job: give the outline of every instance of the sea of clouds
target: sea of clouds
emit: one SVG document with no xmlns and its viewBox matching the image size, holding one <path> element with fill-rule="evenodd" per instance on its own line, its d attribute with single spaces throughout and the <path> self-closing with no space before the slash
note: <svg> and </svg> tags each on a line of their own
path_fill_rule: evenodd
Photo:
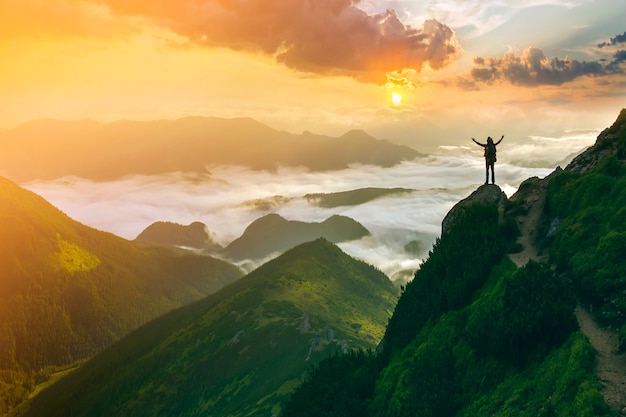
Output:
<svg viewBox="0 0 626 417">
<path fill-rule="evenodd" d="M 311 172 L 304 169 L 280 168 L 274 172 L 254 171 L 244 167 L 222 166 L 211 167 L 204 173 L 175 173 L 147 176 L 131 176 L 113 181 L 95 182 L 81 178 L 67 177 L 58 180 L 23 184 L 27 188 L 42 196 L 71 217 L 85 224 L 131 240 L 154 221 L 169 221 L 185 225 L 195 221 L 204 222 L 218 243 L 226 245 L 241 235 L 250 223 L 267 213 L 277 213 L 289 220 L 320 222 L 335 214 L 349 216 L 364 225 L 372 236 L 338 245 L 347 253 L 377 267 L 391 277 L 406 276 L 417 269 L 441 231 L 441 220 L 454 204 L 466 197 L 484 182 L 484 160 L 475 150 L 443 149 L 447 155 L 432 156 L 404 162 L 391 168 L 357 165 L 340 171 Z M 377 199 L 357 206 L 323 208 L 301 197 L 311 193 L 330 193 L 357 189 L 365 187 L 395 188 L 402 187 L 416 190 L 411 193 Z M 522 167 L 505 161 L 496 163 L 496 182 L 508 196 L 512 195 L 523 180 L 533 176 L 544 177 L 553 171 L 551 167 Z M 416 254 L 407 252 L 403 246 L 412 241 L 419 241 L 422 250 Z"/>
</svg>

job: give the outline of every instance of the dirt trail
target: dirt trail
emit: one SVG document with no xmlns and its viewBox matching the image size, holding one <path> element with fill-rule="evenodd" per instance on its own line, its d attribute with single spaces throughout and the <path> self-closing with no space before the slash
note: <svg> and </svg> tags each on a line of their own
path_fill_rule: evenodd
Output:
<svg viewBox="0 0 626 417">
<path fill-rule="evenodd" d="M 539 225 L 543 211 L 546 192 L 543 187 L 536 187 L 525 199 L 528 210 L 526 214 L 522 216 L 517 216 L 518 224 L 521 234 L 517 242 L 521 244 L 523 248 L 521 252 L 509 255 L 512 261 L 519 267 L 523 266 L 531 259 L 538 261 L 545 260 L 545 256 L 539 256 L 537 249 L 534 245 L 535 233 Z"/>
<path fill-rule="evenodd" d="M 598 353 L 597 358 L 596 371 L 601 381 L 603 388 L 603 395 L 606 402 L 613 411 L 621 412 L 622 415 L 626 415 L 626 354 L 617 354 L 618 340 L 616 332 L 610 329 L 599 327 L 589 312 L 578 305 L 575 312 L 581 331 L 590 341 Z"/>
<path fill-rule="evenodd" d="M 611 329 L 599 327 L 589 312 L 578 305 L 575 314 L 581 331 L 589 340 L 597 352 L 596 372 L 602 384 L 602 394 L 608 406 L 619 415 L 626 416 L 626 353 L 617 354 L 618 340 L 617 333 Z M 525 215 L 518 217 L 518 224 L 521 234 L 517 241 L 523 245 L 523 250 L 519 253 L 508 255 L 518 267 L 524 266 L 530 259 L 538 261 L 546 260 L 546 255 L 540 256 L 533 243 L 535 238 L 534 234 L 541 219 L 545 198 L 545 190 L 536 189 L 526 199 L 528 211 Z"/>
</svg>

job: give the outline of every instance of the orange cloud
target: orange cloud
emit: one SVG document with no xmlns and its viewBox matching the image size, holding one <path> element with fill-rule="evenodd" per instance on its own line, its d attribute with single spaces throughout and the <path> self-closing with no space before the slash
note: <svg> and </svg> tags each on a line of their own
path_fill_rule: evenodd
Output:
<svg viewBox="0 0 626 417">
<path fill-rule="evenodd" d="M 393 9 L 372 16 L 357 7 L 358 0 L 177 0 L 153 1 L 129 0 L 102 0 L 116 15 L 148 18 L 199 45 L 225 47 L 239 51 L 261 52 L 275 57 L 277 61 L 293 69 L 325 75 L 348 75 L 360 81 L 385 84 L 387 73 L 409 69 L 420 71 L 425 64 L 434 69 L 441 69 L 456 57 L 458 47 L 453 31 L 445 25 L 435 20 L 427 20 L 420 29 L 404 25 Z"/>
</svg>

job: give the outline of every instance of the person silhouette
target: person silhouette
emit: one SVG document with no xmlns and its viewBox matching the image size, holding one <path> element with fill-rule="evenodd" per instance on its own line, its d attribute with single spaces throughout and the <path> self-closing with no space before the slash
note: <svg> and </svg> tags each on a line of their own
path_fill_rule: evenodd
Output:
<svg viewBox="0 0 626 417">
<path fill-rule="evenodd" d="M 484 148 L 484 152 L 486 171 L 486 175 L 485 184 L 489 184 L 489 169 L 491 169 L 491 182 L 495 185 L 495 180 L 494 165 L 497 160 L 496 157 L 496 146 L 503 140 L 504 136 L 503 134 L 501 139 L 494 143 L 492 138 L 490 137 L 487 138 L 487 143 L 483 144 L 477 141 L 472 137 L 472 140 L 477 144 Z"/>
</svg>

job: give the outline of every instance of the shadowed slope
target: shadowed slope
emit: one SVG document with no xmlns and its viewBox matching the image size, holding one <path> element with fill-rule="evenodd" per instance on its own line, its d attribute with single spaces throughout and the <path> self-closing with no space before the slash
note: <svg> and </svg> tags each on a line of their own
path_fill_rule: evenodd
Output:
<svg viewBox="0 0 626 417">
<path fill-rule="evenodd" d="M 227 258 L 236 260 L 247 259 L 261 259 L 277 252 L 282 252 L 299 244 L 322 237 L 334 243 L 358 239 L 370 234 L 368 230 L 359 223 L 347 216 L 334 215 L 320 223 L 307 222 L 288 220 L 277 214 L 268 214 L 250 224 L 241 236 L 232 242 L 224 249 L 223 253 Z"/>
</svg>

